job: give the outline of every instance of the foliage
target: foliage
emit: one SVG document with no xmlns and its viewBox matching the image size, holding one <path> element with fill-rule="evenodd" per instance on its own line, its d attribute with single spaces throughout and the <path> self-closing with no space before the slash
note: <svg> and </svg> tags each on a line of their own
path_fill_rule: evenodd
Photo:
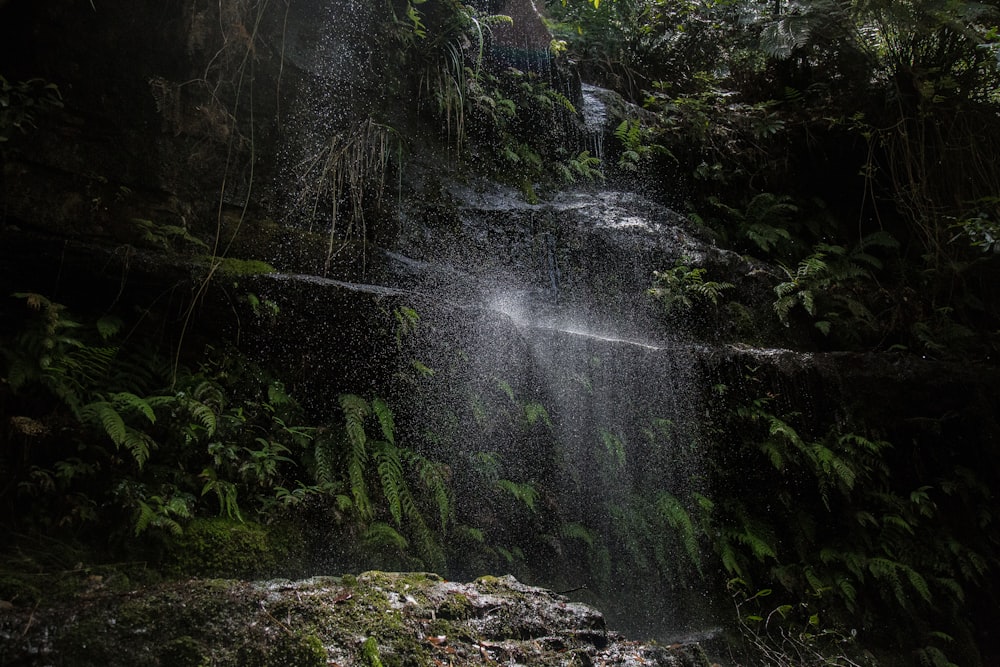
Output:
<svg viewBox="0 0 1000 667">
<path fill-rule="evenodd" d="M 353 394 L 344 394 L 338 397 L 344 420 L 343 426 L 317 440 L 314 451 L 315 490 L 334 500 L 331 510 L 336 522 L 361 534 L 362 540 L 374 549 L 394 547 L 401 555 L 410 544 L 426 566 L 440 568 L 443 562 L 441 539 L 446 533 L 452 517 L 452 504 L 447 468 L 397 443 L 393 414 L 384 400 L 377 398 L 370 401 Z M 302 494 L 287 493 L 282 495 L 284 502 L 293 504 L 301 502 Z"/>
<path fill-rule="evenodd" d="M 170 364 L 145 350 L 111 344 L 122 323 L 108 316 L 88 325 L 71 318 L 64 307 L 37 294 L 20 295 L 33 314 L 19 334 L 5 346 L 5 409 L 21 432 L 2 457 L 11 477 L 2 497 L 12 527 L 98 529 L 119 524 L 127 517 L 132 530 L 114 533 L 113 541 L 123 546 L 139 535 L 178 541 L 191 521 L 214 514 L 236 523 L 318 503 L 330 507 L 338 526 L 359 533 L 375 549 L 389 541 L 403 546 L 413 540 L 415 552 L 430 566 L 442 562 L 439 541 L 449 525 L 451 510 L 447 468 L 397 443 L 392 413 L 384 400 L 342 395 L 343 425 L 303 426 L 301 409 L 282 384 L 246 362 L 238 353 L 208 349 L 197 370 L 181 368 L 174 377 Z"/>
<path fill-rule="evenodd" d="M 529 199 L 534 199 L 535 183 L 571 183 L 580 180 L 595 181 L 603 178 L 599 158 L 586 151 L 572 150 L 570 140 L 577 112 L 560 81 L 558 66 L 551 63 L 539 66 L 538 71 L 522 66 L 512 66 L 494 55 L 491 49 L 493 28 L 512 24 L 509 16 L 486 13 L 470 5 L 450 1 L 433 5 L 407 6 L 408 23 L 397 20 L 399 39 L 407 69 L 416 72 L 422 108 L 429 107 L 458 158 L 495 174 L 521 188 Z M 410 24 L 421 27 L 417 30 L 410 29 Z"/>
<path fill-rule="evenodd" d="M 823 1 L 670 3 L 657 0 L 548 2 L 558 37 L 587 80 L 613 88 L 644 108 L 621 121 L 615 133 L 622 147 L 620 165 L 630 171 L 643 163 L 644 177 L 654 174 L 673 192 L 682 192 L 690 207 L 708 222 L 715 237 L 745 251 L 761 252 L 787 264 L 787 284 L 814 259 L 843 265 L 831 248 L 851 249 L 873 234 L 888 233 L 899 242 L 899 263 L 890 280 L 873 286 L 879 309 L 856 294 L 838 305 L 845 327 L 819 313 L 819 328 L 849 332 L 851 319 L 870 331 L 871 315 L 880 320 L 876 336 L 828 336 L 824 345 L 872 345 L 887 341 L 921 353 L 991 355 L 996 345 L 994 333 L 1000 320 L 1000 308 L 987 287 L 995 276 L 996 199 L 1000 178 L 996 163 L 1000 80 L 996 6 L 986 2 L 843 3 Z M 807 293 L 785 284 L 779 308 L 807 306 Z M 856 281 L 852 291 L 873 288 Z M 862 303 L 869 312 L 850 310 Z"/>
<path fill-rule="evenodd" d="M 869 253 L 868 249 L 874 247 L 897 248 L 895 240 L 882 232 L 865 237 L 851 253 L 843 246 L 828 244 L 816 244 L 811 255 L 800 261 L 795 270 L 780 264 L 786 279 L 773 288 L 777 298 L 773 305 L 774 310 L 783 324 L 788 325 L 790 311 L 798 305 L 816 320 L 813 325 L 825 335 L 829 334 L 834 323 L 853 329 L 862 326 L 870 330 L 878 330 L 878 320 L 862 301 L 872 279 L 870 270 L 883 268 L 881 261 Z"/>
<path fill-rule="evenodd" d="M 736 578 L 727 582 L 734 599 L 740 631 L 753 657 L 775 667 L 860 667 L 871 662 L 860 658 L 849 657 L 860 653 L 855 644 L 856 631 L 846 633 L 823 627 L 820 613 L 814 611 L 816 605 L 805 601 L 797 605 L 782 604 L 772 608 L 767 608 L 766 601 L 772 593 L 772 589 L 764 589 L 751 594 L 746 588 L 746 582 Z"/>
<path fill-rule="evenodd" d="M 26 134 L 36 126 L 36 117 L 40 114 L 48 113 L 63 106 L 60 92 L 56 84 L 39 79 L 31 79 L 24 81 L 11 82 L 0 75 L 0 143 L 8 142 L 15 130 L 20 134 Z"/>
<path fill-rule="evenodd" d="M 1000 564 L 991 554 L 997 535 L 981 533 L 982 522 L 958 520 L 954 513 L 972 512 L 984 483 L 948 453 L 923 452 L 921 466 L 906 463 L 909 456 L 869 431 L 848 431 L 843 423 L 821 427 L 797 412 L 775 412 L 784 398 L 774 394 L 731 405 L 728 419 L 720 406 L 715 426 L 729 443 L 717 464 L 714 486 L 728 491 L 713 501 L 697 497 L 699 512 L 690 516 L 702 537 L 711 540 L 719 564 L 736 583 L 741 628 L 752 649 L 778 664 L 848 664 L 842 641 L 855 638 L 868 649 L 905 645 L 912 654 L 961 656 L 960 664 L 979 664 L 978 650 L 971 633 L 976 613 L 966 610 L 968 592 L 982 586 Z M 757 503 L 742 494 L 755 489 L 770 489 Z M 765 611 L 762 590 L 776 599 Z M 955 489 L 960 486 L 966 496 L 956 505 Z M 893 619 L 892 627 L 884 627 L 882 619 Z M 747 613 L 749 603 L 761 611 Z"/>
<path fill-rule="evenodd" d="M 734 287 L 733 283 L 705 280 L 706 269 L 700 267 L 690 268 L 690 259 L 679 259 L 670 271 L 654 272 L 654 286 L 648 291 L 651 295 L 660 299 L 668 311 L 688 312 L 697 305 L 703 306 L 709 304 L 716 306 L 722 293 Z"/>
</svg>

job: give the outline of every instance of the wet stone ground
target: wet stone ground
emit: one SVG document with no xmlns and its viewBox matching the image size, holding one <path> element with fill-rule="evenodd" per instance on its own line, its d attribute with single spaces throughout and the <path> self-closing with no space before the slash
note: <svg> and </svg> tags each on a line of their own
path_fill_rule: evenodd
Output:
<svg viewBox="0 0 1000 667">
<path fill-rule="evenodd" d="M 6 604 L 0 611 L 0 664 L 69 666 L 166 665 L 177 667 L 209 665 L 374 667 L 444 665 L 575 665 L 705 667 L 709 664 L 698 644 L 660 646 L 630 641 L 608 628 L 600 611 L 544 589 L 527 586 L 510 577 L 482 577 L 470 583 L 448 582 L 433 574 L 368 572 L 355 576 L 252 582 L 228 580 L 194 580 L 127 592 L 104 591 L 99 584 L 70 603 L 43 609 Z"/>
</svg>

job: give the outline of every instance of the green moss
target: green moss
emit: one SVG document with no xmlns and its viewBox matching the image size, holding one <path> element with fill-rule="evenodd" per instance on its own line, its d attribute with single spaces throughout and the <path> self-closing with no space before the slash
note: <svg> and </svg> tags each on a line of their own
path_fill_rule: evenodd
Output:
<svg viewBox="0 0 1000 667">
<path fill-rule="evenodd" d="M 377 643 L 374 637 L 368 637 L 363 644 L 362 649 L 362 658 L 363 664 L 367 667 L 384 667 L 380 658 Z"/>
<path fill-rule="evenodd" d="M 184 533 L 168 546 L 170 567 L 174 575 L 193 575 L 213 577 L 255 578 L 265 576 L 277 570 L 279 565 L 286 559 L 289 551 L 287 537 L 273 532 L 269 528 L 253 522 L 242 522 L 221 518 L 194 519 L 186 528 Z"/>
<path fill-rule="evenodd" d="M 298 667 L 325 667 L 327 663 L 327 653 L 321 640 L 314 634 L 307 633 L 301 635 L 285 636 L 280 640 L 275 648 L 268 652 L 264 663 L 265 667 L 284 667 L 294 665 Z"/>
<path fill-rule="evenodd" d="M 224 276 L 238 276 L 255 275 L 275 273 L 276 269 L 268 263 L 258 260 L 249 260 L 226 257 L 226 258 L 215 257 L 212 261 L 217 263 L 217 273 Z"/>
<path fill-rule="evenodd" d="M 161 654 L 161 663 L 178 667 L 206 667 L 210 664 L 210 660 L 207 656 L 208 652 L 204 645 L 190 636 L 182 636 L 165 642 Z"/>
<path fill-rule="evenodd" d="M 464 620 L 470 617 L 472 610 L 472 605 L 468 598 L 462 594 L 455 594 L 450 596 L 440 604 L 436 612 L 438 617 L 445 620 Z"/>
</svg>

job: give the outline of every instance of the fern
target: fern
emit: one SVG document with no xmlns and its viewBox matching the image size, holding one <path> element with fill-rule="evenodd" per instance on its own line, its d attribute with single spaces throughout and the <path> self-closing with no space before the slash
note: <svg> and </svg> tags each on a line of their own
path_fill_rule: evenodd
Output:
<svg viewBox="0 0 1000 667">
<path fill-rule="evenodd" d="M 394 419 L 391 410 L 383 399 L 379 398 L 374 398 L 371 404 L 372 410 L 377 418 L 383 436 L 388 443 L 395 446 L 395 430 Z"/>
<path fill-rule="evenodd" d="M 397 526 L 401 525 L 403 516 L 401 495 L 408 494 L 403 476 L 402 463 L 399 450 L 389 443 L 385 442 L 375 442 L 374 455 L 383 495 L 387 502 L 389 511 Z"/>
<path fill-rule="evenodd" d="M 126 431 L 126 436 L 121 445 L 128 450 L 139 467 L 141 469 L 149 459 L 150 453 L 156 444 L 152 437 L 144 432 L 127 426 Z"/>
<path fill-rule="evenodd" d="M 125 442 L 127 435 L 126 425 L 122 416 L 109 401 L 97 401 L 84 406 L 81 412 L 81 417 L 84 422 L 99 425 L 116 446 L 119 447 Z"/>
<path fill-rule="evenodd" d="M 539 403 L 529 403 L 524 405 L 524 413 L 528 424 L 533 426 L 536 422 L 540 421 L 550 428 L 553 428 L 553 424 L 544 406 Z"/>
<path fill-rule="evenodd" d="M 560 528 L 560 535 L 565 539 L 575 539 L 583 542 L 590 547 L 594 545 L 595 541 L 595 533 L 582 524 L 574 522 L 569 523 L 563 523 Z"/>
<path fill-rule="evenodd" d="M 688 311 L 697 304 L 710 303 L 717 306 L 722 293 L 735 287 L 732 283 L 726 282 L 710 281 L 705 279 L 706 269 L 689 267 L 687 257 L 676 261 L 674 268 L 667 271 L 654 271 L 654 286 L 648 290 L 649 294 L 661 299 L 667 311 Z"/>
<path fill-rule="evenodd" d="M 314 476 L 317 483 L 321 485 L 330 485 L 334 484 L 338 481 L 338 477 L 336 469 L 336 443 L 334 439 L 320 438 L 315 443 L 313 452 L 315 465 Z"/>
<path fill-rule="evenodd" d="M 123 413 L 135 412 L 139 414 L 151 423 L 156 423 L 156 417 L 152 407 L 147 400 L 129 392 L 119 392 L 111 395 L 111 401 L 115 409 Z"/>
<path fill-rule="evenodd" d="M 952 662 L 942 650 L 933 646 L 926 646 L 916 650 L 916 656 L 921 667 L 960 667 L 956 663 Z"/>
<path fill-rule="evenodd" d="M 369 403 L 361 397 L 351 394 L 340 395 L 340 402 L 345 419 L 345 427 L 348 443 L 348 454 L 347 469 L 354 505 L 363 521 L 370 520 L 373 514 L 373 507 L 368 496 L 365 472 L 369 458 L 364 420 L 371 414 Z"/>
<path fill-rule="evenodd" d="M 614 468 L 620 470 L 624 468 L 626 460 L 625 445 L 619 436 L 603 428 L 600 431 L 600 436 L 609 460 Z"/>
<path fill-rule="evenodd" d="M 183 528 L 177 519 L 189 519 L 191 515 L 191 505 L 193 500 L 188 494 L 178 494 L 166 498 L 156 495 L 137 500 L 136 514 L 134 532 L 136 536 L 152 527 L 164 529 L 173 535 L 179 535 L 183 533 Z"/>
<path fill-rule="evenodd" d="M 201 495 L 203 496 L 209 493 L 214 493 L 219 503 L 219 515 L 242 522 L 243 520 L 237 501 L 238 492 L 235 484 L 218 478 L 216 471 L 212 468 L 205 468 L 200 476 L 205 482 L 202 488 Z"/>
<path fill-rule="evenodd" d="M 390 525 L 383 522 L 374 522 L 367 528 L 362 536 L 363 542 L 370 548 L 382 549 L 389 548 L 394 548 L 400 551 L 404 551 L 409 545 L 405 537 Z"/>
<path fill-rule="evenodd" d="M 528 483 L 520 483 L 505 479 L 501 479 L 496 482 L 497 487 L 507 492 L 518 501 L 524 504 L 531 511 L 535 511 L 535 502 L 539 494 L 532 484 Z"/>
<path fill-rule="evenodd" d="M 657 508 L 670 527 L 679 532 L 685 551 L 700 573 L 702 572 L 701 556 L 694 525 L 688 512 L 675 496 L 668 493 L 662 493 L 657 502 Z"/>
<path fill-rule="evenodd" d="M 407 462 L 416 467 L 420 479 L 434 501 L 438 511 L 442 531 L 446 530 L 448 520 L 451 514 L 451 495 L 448 485 L 447 467 L 442 464 L 431 461 L 416 453 L 406 450 L 405 453 Z"/>
<path fill-rule="evenodd" d="M 745 576 L 736 553 L 731 543 L 727 540 L 723 540 L 719 545 L 719 554 L 722 565 L 729 574 L 739 577 Z"/>
</svg>

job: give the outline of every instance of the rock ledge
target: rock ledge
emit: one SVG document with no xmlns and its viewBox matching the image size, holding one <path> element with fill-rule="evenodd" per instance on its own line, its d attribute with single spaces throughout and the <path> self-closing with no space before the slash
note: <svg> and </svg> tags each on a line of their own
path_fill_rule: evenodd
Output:
<svg viewBox="0 0 1000 667">
<path fill-rule="evenodd" d="M 0 609 L 0 663 L 14 665 L 61 665 L 114 667 L 118 665 L 169 665 L 177 667 L 205 665 L 275 665 L 363 667 L 494 664 L 511 665 L 708 667 L 708 662 L 698 644 L 660 646 L 629 641 L 607 628 L 601 612 L 544 589 L 524 585 L 511 577 L 483 577 L 470 583 L 447 582 L 434 574 L 367 572 L 357 576 L 247 582 L 228 580 L 192 580 L 118 594 L 97 589 L 60 608 L 32 609 L 7 605 Z"/>
</svg>

